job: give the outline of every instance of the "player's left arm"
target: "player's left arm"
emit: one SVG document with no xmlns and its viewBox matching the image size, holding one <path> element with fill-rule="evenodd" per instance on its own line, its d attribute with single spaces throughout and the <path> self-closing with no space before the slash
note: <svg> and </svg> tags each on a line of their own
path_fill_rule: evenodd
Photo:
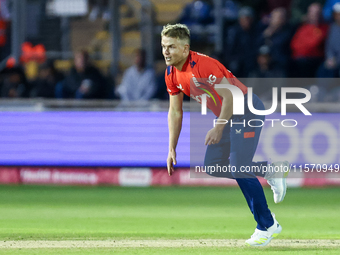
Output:
<svg viewBox="0 0 340 255">
<path fill-rule="evenodd" d="M 223 120 L 228 120 L 232 117 L 233 111 L 233 99 L 232 94 L 230 90 L 226 88 L 215 88 L 215 90 L 221 98 L 223 98 L 222 102 L 221 111 L 219 116 L 218 119 Z M 219 124 L 215 126 L 215 127 L 208 131 L 205 141 L 205 145 L 208 145 L 215 144 L 219 143 L 222 137 L 223 131 L 225 127 L 226 124 Z M 227 78 L 224 77 L 221 81 L 220 84 L 230 84 Z"/>
</svg>

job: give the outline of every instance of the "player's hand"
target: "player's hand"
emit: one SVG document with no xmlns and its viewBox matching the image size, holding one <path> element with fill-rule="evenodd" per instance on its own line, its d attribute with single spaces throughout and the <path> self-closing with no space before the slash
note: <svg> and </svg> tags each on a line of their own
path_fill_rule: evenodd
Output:
<svg viewBox="0 0 340 255">
<path fill-rule="evenodd" d="M 176 157 L 176 153 L 173 149 L 172 151 L 169 151 L 167 161 L 167 168 L 169 176 L 173 175 L 172 174 L 175 170 L 173 165 L 176 165 L 177 164 Z"/>
<path fill-rule="evenodd" d="M 217 127 L 217 126 L 208 131 L 208 132 L 205 139 L 205 145 L 208 145 L 215 144 L 219 143 L 222 137 L 223 131 L 223 129 Z"/>
</svg>

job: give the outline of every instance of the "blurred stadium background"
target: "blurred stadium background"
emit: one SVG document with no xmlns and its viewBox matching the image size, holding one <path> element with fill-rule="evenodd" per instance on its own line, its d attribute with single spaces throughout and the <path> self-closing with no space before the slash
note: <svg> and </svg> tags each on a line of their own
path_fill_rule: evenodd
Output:
<svg viewBox="0 0 340 255">
<path fill-rule="evenodd" d="M 0 235 L 4 239 L 60 239 L 64 232 L 48 232 L 49 225 L 39 225 L 33 231 L 34 222 L 39 216 L 25 226 L 23 231 L 12 216 L 24 217 L 25 209 L 39 205 L 36 210 L 63 201 L 58 196 L 64 193 L 67 206 L 78 201 L 83 207 L 87 203 L 109 211 L 109 203 L 125 203 L 112 198 L 104 202 L 99 198 L 115 192 L 138 211 L 139 201 L 130 198 L 135 195 L 148 204 L 156 193 L 165 195 L 154 199 L 164 208 L 168 205 L 162 203 L 174 190 L 170 188 L 143 191 L 135 189 L 90 190 L 96 194 L 91 197 L 87 188 L 59 189 L 52 187 L 27 187 L 26 184 L 35 185 L 135 186 L 139 187 L 162 186 L 236 186 L 234 180 L 203 178 L 190 178 L 190 102 L 188 98 L 184 104 L 185 118 L 178 149 L 178 169 L 173 177 L 168 177 L 166 167 L 168 142 L 167 119 L 168 98 L 164 80 L 165 63 L 162 59 L 159 34 L 164 24 L 179 22 L 187 23 L 192 32 L 192 50 L 205 53 L 220 60 L 235 74 L 249 84 L 257 77 L 264 86 L 254 85 L 255 92 L 270 106 L 271 99 L 268 93 L 272 87 L 291 86 L 308 88 L 312 94 L 312 100 L 304 106 L 314 114 L 309 118 L 290 106 L 286 119 L 296 119 L 300 125 L 291 129 L 264 127 L 256 159 L 285 159 L 296 165 L 317 164 L 336 167 L 340 162 L 339 95 L 340 37 L 335 35 L 340 23 L 338 15 L 340 8 L 336 1 L 322 0 L 317 1 L 301 0 L 282 1 L 260 0 L 215 0 L 211 1 L 171 0 L 0 0 L 0 180 L 4 203 L 2 208 L 5 227 Z M 289 186 L 302 188 L 291 192 L 299 197 L 288 206 L 287 213 L 300 203 L 309 201 L 307 216 L 311 222 L 315 215 L 308 214 L 321 206 L 333 221 L 338 224 L 334 215 L 339 197 L 340 175 L 334 172 L 323 173 L 294 173 L 289 180 Z M 112 237 L 147 238 L 169 237 L 166 230 L 153 231 L 150 224 L 149 235 L 132 228 L 125 237 L 118 229 L 108 234 L 102 229 L 88 238 L 108 238 Z M 334 200 L 322 204 L 303 199 L 310 193 L 317 194 L 320 187 L 325 187 L 322 194 Z M 339 238 L 339 232 L 329 227 L 320 236 L 304 234 L 301 238 Z M 178 231 L 174 238 L 208 238 L 203 227 L 195 234 Z M 64 233 L 67 238 L 87 238 L 88 229 L 81 228 L 81 232 Z M 244 230 L 241 225 L 242 231 L 235 235 L 226 234 L 226 238 L 246 238 L 254 229 Z M 173 196 L 180 198 L 183 194 L 207 192 L 203 189 L 182 189 Z M 123 79 L 131 66 L 138 66 L 140 73 L 131 79 Z M 208 188 L 208 193 L 215 197 L 222 190 L 218 188 Z M 280 119 L 280 105 L 272 119 Z M 181 208 L 187 201 L 181 200 L 179 207 L 183 214 L 187 208 Z M 297 238 L 294 232 L 289 232 L 285 238 Z M 223 229 L 213 238 L 224 238 Z M 44 193 L 51 194 L 51 204 L 48 197 L 41 197 Z M 118 214 L 131 208 L 126 204 Z M 143 92 L 150 85 L 154 86 L 151 91 Z M 202 201 L 209 204 L 208 194 Z M 83 195 L 90 196 L 88 201 L 82 199 Z M 212 207 L 221 205 L 216 200 Z M 58 225 L 64 218 L 58 218 Z M 53 212 L 46 210 L 45 215 Z M 170 206 L 176 206 L 173 200 Z"/>
<path fill-rule="evenodd" d="M 178 176 L 170 179 L 164 170 L 167 153 L 167 114 L 168 100 L 164 82 L 164 62 L 161 55 L 159 34 L 164 24 L 180 21 L 188 24 L 193 30 L 193 50 L 201 51 L 225 61 L 231 72 L 239 73 L 245 84 L 253 86 L 256 93 L 270 106 L 271 98 L 268 94 L 273 86 L 295 86 L 308 88 L 312 94 L 312 101 L 305 107 L 314 114 L 310 118 L 297 113 L 298 109 L 293 107 L 288 108 L 289 113 L 286 119 L 296 119 L 300 125 L 291 129 L 265 126 L 256 158 L 278 160 L 284 158 L 294 164 L 339 164 L 339 107 L 336 94 L 339 87 L 337 63 L 333 77 L 323 78 L 316 71 L 313 75 L 298 77 L 288 69 L 291 64 L 297 68 L 293 55 L 286 55 L 285 51 L 293 54 L 293 39 L 305 25 L 336 27 L 337 4 L 311 1 L 292 1 L 288 6 L 287 2 L 265 1 L 156 1 L 140 0 L 112 1 L 15 0 L 1 2 L 2 41 L 1 52 L 1 112 L 0 183 L 46 183 L 136 185 L 156 185 L 220 183 L 235 183 L 224 180 L 188 179 L 190 163 L 190 118 L 185 117 L 183 130 L 178 149 Z M 301 178 L 291 179 L 292 185 L 303 186 L 312 183 L 319 185 L 329 184 L 338 185 L 339 179 L 325 176 L 311 180 Z M 256 61 L 256 54 L 269 55 L 275 59 L 268 70 L 248 68 L 245 62 Z M 319 69 L 325 66 L 329 57 L 325 52 L 329 49 L 330 39 L 325 35 L 316 47 L 324 52 L 319 57 Z M 276 30 L 271 37 L 263 34 L 274 24 L 283 22 L 284 26 Z M 316 60 L 316 56 L 297 59 L 308 64 Z M 251 73 L 261 70 L 256 79 L 246 75 L 241 69 Z M 184 105 L 185 112 L 189 117 L 190 103 L 187 99 Z M 134 73 L 129 72 L 131 66 L 139 66 L 141 71 Z M 334 11 L 334 19 L 325 16 L 329 8 Z M 247 30 L 243 23 L 251 24 L 253 32 Z M 145 87 L 156 86 L 152 91 L 143 92 Z M 244 55 L 245 47 L 253 50 Z M 228 44 L 232 38 L 237 45 Z M 238 56 L 229 51 L 233 47 Z M 308 21 L 308 17 L 314 17 L 314 22 Z M 278 113 L 272 118 L 281 119 Z M 289 64 L 282 66 L 286 59 Z"/>
</svg>

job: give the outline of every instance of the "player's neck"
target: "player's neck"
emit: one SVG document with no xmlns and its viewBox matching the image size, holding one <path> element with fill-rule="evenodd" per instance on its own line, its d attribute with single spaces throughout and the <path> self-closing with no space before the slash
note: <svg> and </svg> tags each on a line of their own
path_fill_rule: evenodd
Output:
<svg viewBox="0 0 340 255">
<path fill-rule="evenodd" d="M 183 60 L 174 66 L 177 70 L 182 71 L 184 64 L 186 63 L 189 56 L 188 54 Z"/>
</svg>

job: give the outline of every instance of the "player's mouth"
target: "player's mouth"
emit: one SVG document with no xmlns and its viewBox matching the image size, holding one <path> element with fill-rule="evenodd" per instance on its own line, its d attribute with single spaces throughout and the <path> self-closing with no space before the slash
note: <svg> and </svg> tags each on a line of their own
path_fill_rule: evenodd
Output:
<svg viewBox="0 0 340 255">
<path fill-rule="evenodd" d="M 171 61 L 171 57 L 165 57 L 165 59 L 167 62 Z"/>
</svg>

